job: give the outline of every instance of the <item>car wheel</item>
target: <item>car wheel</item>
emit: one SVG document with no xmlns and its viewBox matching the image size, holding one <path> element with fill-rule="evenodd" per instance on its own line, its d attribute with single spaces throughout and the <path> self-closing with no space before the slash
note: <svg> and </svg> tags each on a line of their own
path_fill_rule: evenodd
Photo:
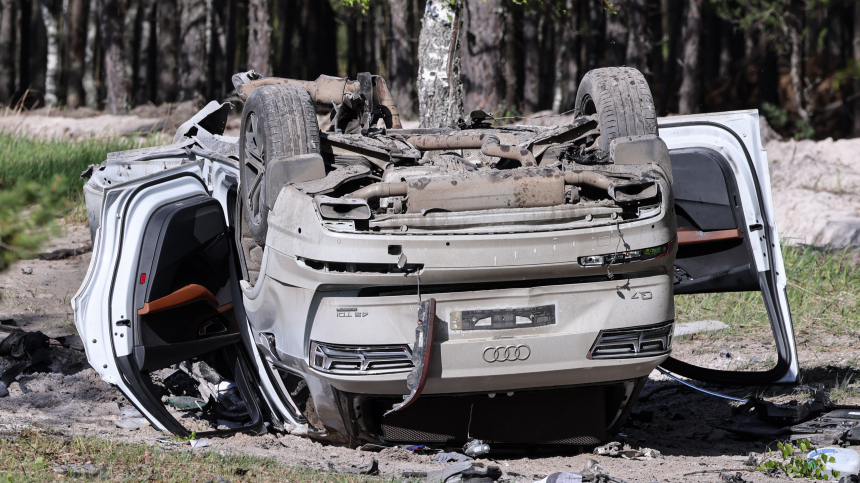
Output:
<svg viewBox="0 0 860 483">
<path fill-rule="evenodd" d="M 599 125 L 600 135 L 599 148 L 604 151 L 609 151 L 610 142 L 617 137 L 638 135 L 657 134 L 656 110 L 648 84 L 641 72 L 634 68 L 626 67 L 610 67 L 591 70 L 585 74 L 576 93 L 575 110 L 576 116 L 596 115 Z"/>
<path fill-rule="evenodd" d="M 319 128 L 311 98 L 305 90 L 295 86 L 281 84 L 258 87 L 250 93 L 243 109 L 239 143 L 240 173 L 240 205 L 242 212 L 242 244 L 249 281 L 254 282 L 259 271 L 268 228 L 268 212 L 276 200 L 266 200 L 267 166 L 282 159 L 297 155 L 319 153 Z"/>
</svg>

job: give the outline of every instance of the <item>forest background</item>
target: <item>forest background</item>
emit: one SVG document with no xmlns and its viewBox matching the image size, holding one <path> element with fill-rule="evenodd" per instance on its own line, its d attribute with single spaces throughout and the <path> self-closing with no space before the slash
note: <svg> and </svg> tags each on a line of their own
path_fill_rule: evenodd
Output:
<svg viewBox="0 0 860 483">
<path fill-rule="evenodd" d="M 465 113 L 478 108 L 500 115 L 525 115 L 549 109 L 557 113 L 572 110 L 577 83 L 590 68 L 628 64 L 641 70 L 649 82 L 660 115 L 758 108 L 781 135 L 799 138 L 838 138 L 860 136 L 860 2 L 851 0 L 460 0 L 454 2 L 461 22 L 460 49 Z M 119 114 L 139 105 L 229 99 L 233 93 L 231 74 L 250 69 L 268 76 L 314 79 L 321 74 L 352 77 L 365 71 L 386 76 L 402 112 L 408 118 L 417 116 L 418 39 L 427 0 L 0 0 L 0 104 L 31 109 L 43 106 L 100 109 Z"/>
</svg>

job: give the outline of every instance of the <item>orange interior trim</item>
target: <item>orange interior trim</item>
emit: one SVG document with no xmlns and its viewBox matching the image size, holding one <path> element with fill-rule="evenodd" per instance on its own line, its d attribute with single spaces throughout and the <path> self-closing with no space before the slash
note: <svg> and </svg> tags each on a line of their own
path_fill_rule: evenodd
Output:
<svg viewBox="0 0 860 483">
<path fill-rule="evenodd" d="M 721 230 L 705 232 L 699 231 L 693 228 L 678 228 L 677 232 L 678 242 L 679 245 L 689 245 L 709 242 L 744 238 L 743 235 L 739 229 Z"/>
<path fill-rule="evenodd" d="M 197 284 L 190 284 L 166 296 L 144 304 L 143 308 L 138 310 L 138 315 L 145 315 L 151 313 L 182 306 L 199 301 L 204 301 L 210 304 L 214 308 L 218 308 L 218 303 L 216 298 L 209 290 L 202 286 Z"/>
</svg>

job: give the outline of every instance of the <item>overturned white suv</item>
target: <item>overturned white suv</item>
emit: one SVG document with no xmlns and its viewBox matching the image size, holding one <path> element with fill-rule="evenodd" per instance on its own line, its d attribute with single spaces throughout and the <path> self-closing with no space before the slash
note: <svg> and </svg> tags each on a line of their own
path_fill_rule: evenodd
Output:
<svg viewBox="0 0 860 483">
<path fill-rule="evenodd" d="M 608 67 L 587 73 L 577 93 L 577 117 L 569 124 L 552 127 L 513 125 L 493 127 L 491 115 L 477 111 L 450 129 L 404 129 L 383 79 L 363 73 L 353 80 L 323 76 L 312 82 L 238 74 L 233 81 L 245 102 L 239 138 L 222 136 L 231 105 L 212 103 L 180 128 L 171 145 L 116 153 L 87 172 L 86 197 L 94 241 L 92 264 L 72 303 L 90 363 L 158 428 L 185 436 L 192 430 L 165 405 L 164 370 L 202 363 L 221 380 L 233 381 L 242 403 L 229 409 L 235 423 L 224 426 L 217 391 L 200 390 L 200 419 L 210 420 L 213 433 L 283 429 L 338 443 L 461 445 L 471 437 L 496 445 L 590 445 L 612 436 L 622 425 L 647 377 L 658 365 L 695 379 L 729 383 L 795 382 L 798 366 L 778 237 L 772 208 L 766 155 L 761 146 L 757 112 L 748 111 L 657 119 L 649 88 L 638 70 Z M 772 323 L 778 354 L 775 367 L 765 372 L 731 373 L 693 366 L 671 358 L 675 294 L 759 290 Z M 331 128 L 320 133 L 315 110 L 331 109 Z"/>
</svg>

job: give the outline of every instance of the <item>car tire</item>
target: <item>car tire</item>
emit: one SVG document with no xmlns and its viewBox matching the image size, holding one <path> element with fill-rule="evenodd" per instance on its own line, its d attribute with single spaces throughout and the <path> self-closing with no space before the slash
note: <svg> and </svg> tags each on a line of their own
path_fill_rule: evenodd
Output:
<svg viewBox="0 0 860 483">
<path fill-rule="evenodd" d="M 267 165 L 295 155 L 319 153 L 319 128 L 313 104 L 309 95 L 303 88 L 282 84 L 257 87 L 249 95 L 243 109 L 240 131 L 239 148 L 240 170 L 240 205 L 242 212 L 242 244 L 249 280 L 253 283 L 260 268 L 268 227 L 269 208 L 275 200 L 266 200 Z"/>
<path fill-rule="evenodd" d="M 649 86 L 641 72 L 632 67 L 610 67 L 591 70 L 585 74 L 576 93 L 575 116 L 596 115 L 599 124 L 600 134 L 599 148 L 604 151 L 609 151 L 610 142 L 616 138 L 625 136 L 658 134 L 656 111 Z"/>
</svg>

